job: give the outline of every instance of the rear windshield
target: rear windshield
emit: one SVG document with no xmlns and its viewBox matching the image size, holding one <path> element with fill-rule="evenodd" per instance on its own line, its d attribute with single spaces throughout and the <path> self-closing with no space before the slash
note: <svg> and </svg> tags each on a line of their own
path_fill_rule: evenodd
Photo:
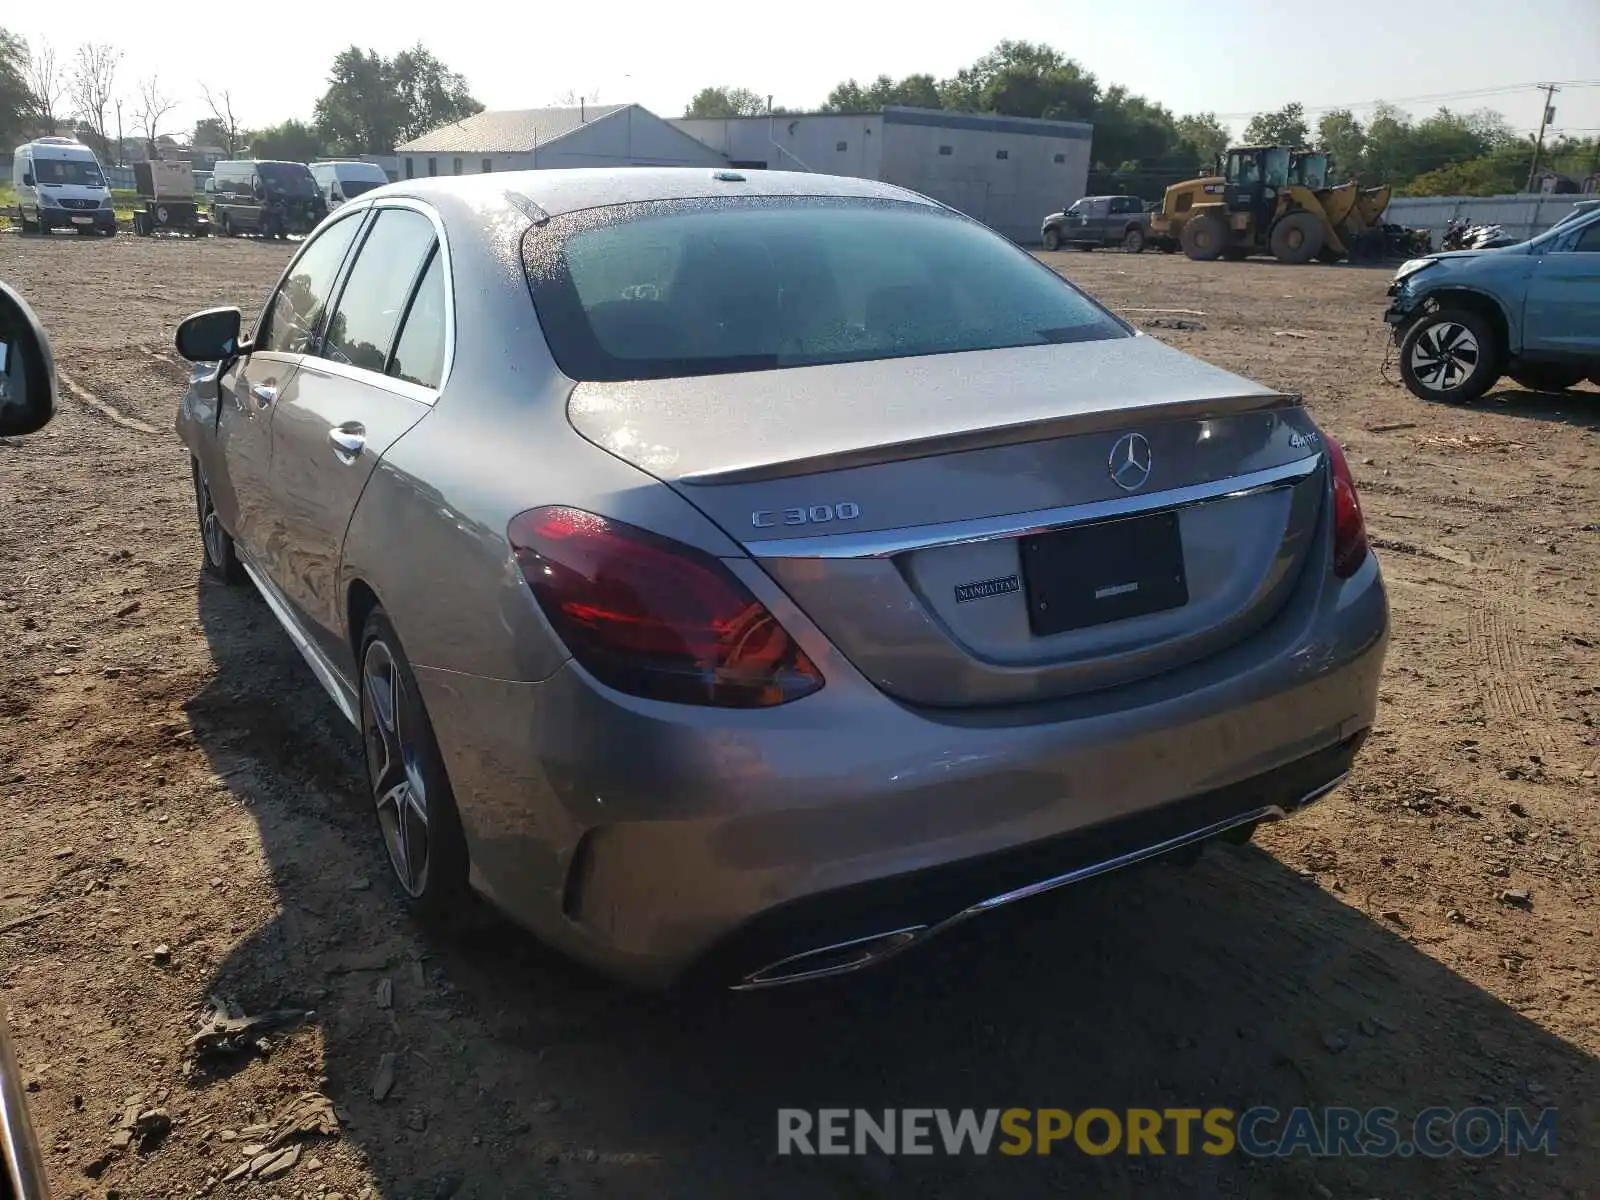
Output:
<svg viewBox="0 0 1600 1200">
<path fill-rule="evenodd" d="M 257 164 L 257 170 L 268 188 L 277 193 L 293 196 L 311 196 L 317 194 L 316 184 L 307 167 L 298 164 L 261 162 Z"/>
<path fill-rule="evenodd" d="M 1045 266 L 982 226 L 944 210 L 898 201 L 787 197 L 633 204 L 570 214 L 528 232 L 523 254 L 538 316 L 558 365 L 572 379 L 609 381 L 688 376 L 1126 337 L 1128 330 Z"/>
<path fill-rule="evenodd" d="M 44 185 L 74 185 L 99 187 L 104 185 L 104 179 L 100 169 L 95 162 L 74 159 L 36 158 L 33 163 L 33 173 L 37 183 Z"/>
</svg>

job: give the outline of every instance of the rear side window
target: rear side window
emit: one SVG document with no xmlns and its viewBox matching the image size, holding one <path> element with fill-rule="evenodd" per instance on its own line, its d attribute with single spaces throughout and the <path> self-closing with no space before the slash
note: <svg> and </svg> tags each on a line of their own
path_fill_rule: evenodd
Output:
<svg viewBox="0 0 1600 1200">
<path fill-rule="evenodd" d="M 325 312 L 342 263 L 362 220 L 358 215 L 335 222 L 321 231 L 305 245 L 273 298 L 257 332 L 256 341 L 258 349 L 292 353 L 314 352 L 314 338 Z"/>
<path fill-rule="evenodd" d="M 618 380 L 685 376 L 1126 337 L 1127 330 L 1056 274 L 991 231 L 945 210 L 897 201 L 761 198 L 740 200 L 648 203 L 572 214 L 530 231 L 523 252 L 536 308 L 552 352 L 565 374 L 580 380 Z"/>
<path fill-rule="evenodd" d="M 430 219 L 411 209 L 381 209 L 355 258 L 322 343 L 321 356 L 330 360 L 380 373 L 384 371 L 392 341 L 413 285 L 433 245 L 435 234 Z"/>
<path fill-rule="evenodd" d="M 443 274 L 442 255 L 435 248 L 408 312 L 388 370 L 390 375 L 414 384 L 435 389 L 441 387 L 446 341 L 446 308 L 449 302 Z"/>
</svg>

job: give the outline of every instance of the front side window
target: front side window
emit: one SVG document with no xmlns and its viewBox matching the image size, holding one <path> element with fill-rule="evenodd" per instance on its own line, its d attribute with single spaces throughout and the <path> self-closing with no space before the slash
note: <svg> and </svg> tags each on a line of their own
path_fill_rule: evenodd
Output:
<svg viewBox="0 0 1600 1200">
<path fill-rule="evenodd" d="M 392 208 L 379 211 L 369 233 L 359 249 L 322 342 L 321 356 L 332 361 L 381 373 L 385 367 L 393 337 L 413 283 L 433 245 L 435 234 L 430 219 L 411 209 Z"/>
<path fill-rule="evenodd" d="M 449 300 L 445 286 L 442 255 L 436 247 L 409 308 L 388 369 L 390 375 L 414 384 L 435 389 L 441 387 L 446 343 L 446 311 Z"/>
<path fill-rule="evenodd" d="M 315 336 L 326 310 L 334 284 L 347 252 L 361 223 L 360 215 L 333 222 L 307 242 L 291 267 L 289 273 L 270 302 L 256 333 L 257 349 L 292 353 L 312 352 Z"/>
<path fill-rule="evenodd" d="M 353 199 L 384 184 L 372 179 L 338 179 L 336 181 L 346 199 Z"/>
<path fill-rule="evenodd" d="M 578 380 L 616 380 L 688 376 L 1126 337 L 1126 329 L 1056 274 L 988 229 L 944 210 L 896 201 L 752 198 L 742 200 L 644 203 L 567 215 L 531 231 L 524 242 L 524 259 L 536 308 L 549 345 L 563 371 Z"/>
</svg>

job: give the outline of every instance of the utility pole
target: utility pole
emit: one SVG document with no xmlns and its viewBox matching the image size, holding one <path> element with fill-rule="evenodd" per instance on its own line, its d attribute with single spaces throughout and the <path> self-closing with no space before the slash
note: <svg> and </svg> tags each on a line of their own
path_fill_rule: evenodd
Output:
<svg viewBox="0 0 1600 1200">
<path fill-rule="evenodd" d="M 1539 85 L 1545 96 L 1532 164 L 1530 168 L 1526 190 L 1532 192 L 1534 184 L 1534 179 L 1537 174 L 1545 130 L 1554 113 L 1552 105 L 1553 96 L 1559 89 L 1553 84 Z"/>
<path fill-rule="evenodd" d="M 117 117 L 117 134 L 116 165 L 122 167 L 123 141 L 122 108 L 122 103 L 120 99 L 115 102 L 115 109 Z"/>
</svg>

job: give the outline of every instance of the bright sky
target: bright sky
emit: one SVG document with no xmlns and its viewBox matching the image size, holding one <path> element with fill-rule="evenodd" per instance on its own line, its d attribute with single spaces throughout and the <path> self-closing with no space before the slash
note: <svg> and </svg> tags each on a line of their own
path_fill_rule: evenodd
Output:
<svg viewBox="0 0 1600 1200">
<path fill-rule="evenodd" d="M 168 122 L 171 132 L 186 132 L 205 111 L 199 85 L 230 88 L 242 123 L 257 126 L 310 115 L 334 54 L 351 42 L 389 55 L 419 40 L 468 81 L 475 96 L 492 109 L 547 106 L 569 91 L 605 102 L 636 101 L 665 117 L 679 116 L 693 92 L 708 84 L 742 85 L 789 107 L 815 107 L 841 79 L 928 72 L 943 78 L 1007 37 L 1048 42 L 1078 60 L 1105 84 L 1120 83 L 1178 112 L 1214 110 L 1240 130 L 1251 113 L 1298 99 L 1310 110 L 1349 105 L 1366 117 L 1374 100 L 1392 99 L 1419 116 L 1432 111 L 1443 93 L 1481 92 L 1447 101 L 1454 108 L 1496 107 L 1522 132 L 1537 126 L 1543 97 L 1529 83 L 1575 81 L 1555 97 L 1557 127 L 1582 137 L 1600 132 L 1600 0 L 1464 0 L 1423 8 L 1379 0 L 1348 0 L 1304 9 L 1275 0 L 1213 0 L 1209 3 L 1121 3 L 1108 0 L 993 0 L 948 8 L 838 0 L 750 8 L 613 0 L 590 4 L 490 4 L 483 0 L 339 0 L 313 5 L 294 0 L 161 14 L 130 0 L 81 0 L 19 8 L 4 23 L 32 42 L 46 37 L 65 61 L 84 38 L 110 42 L 126 53 L 119 72 L 125 131 L 133 133 L 138 80 L 156 72 L 165 91 L 183 101 Z"/>
</svg>

